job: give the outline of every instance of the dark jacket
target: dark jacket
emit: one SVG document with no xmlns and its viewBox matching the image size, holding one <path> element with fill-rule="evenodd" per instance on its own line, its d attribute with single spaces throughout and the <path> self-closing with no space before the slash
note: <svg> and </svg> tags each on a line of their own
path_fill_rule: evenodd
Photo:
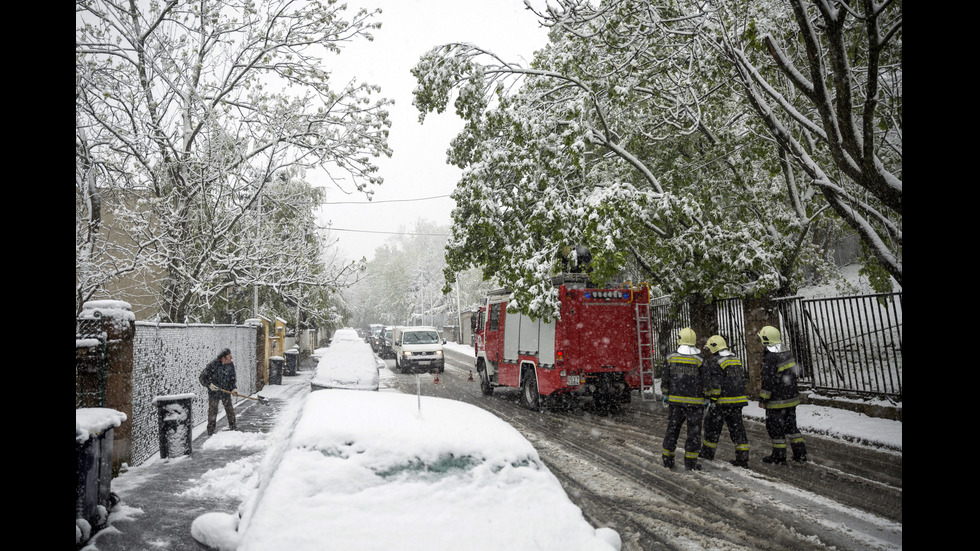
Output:
<svg viewBox="0 0 980 551">
<path fill-rule="evenodd" d="M 768 409 L 778 409 L 798 406 L 800 402 L 798 388 L 798 369 L 791 351 L 787 350 L 778 352 L 773 352 L 767 349 L 764 353 L 762 364 L 760 402 Z"/>
<path fill-rule="evenodd" d="M 710 392 L 710 383 L 702 356 L 698 354 L 690 354 L 674 353 L 667 356 L 661 379 L 661 393 L 668 398 L 669 405 L 688 407 L 703 407 Z"/>
<path fill-rule="evenodd" d="M 230 394 L 218 391 L 210 390 L 209 385 L 213 383 L 219 388 L 229 391 L 235 390 L 237 387 L 236 372 L 234 363 L 222 364 L 220 358 L 209 362 L 199 376 L 199 382 L 204 386 L 209 388 L 208 391 L 209 399 L 215 399 L 230 396 Z"/>
<path fill-rule="evenodd" d="M 707 370 L 711 383 L 711 399 L 717 406 L 733 406 L 742 407 L 748 404 L 742 361 L 736 355 L 729 355 L 716 354 L 707 359 Z"/>
</svg>

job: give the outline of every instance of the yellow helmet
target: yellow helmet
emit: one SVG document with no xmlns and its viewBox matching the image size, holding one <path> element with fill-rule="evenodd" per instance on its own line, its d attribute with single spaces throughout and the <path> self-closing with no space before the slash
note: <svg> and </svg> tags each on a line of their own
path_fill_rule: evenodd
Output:
<svg viewBox="0 0 980 551">
<path fill-rule="evenodd" d="M 728 348 L 727 344 L 724 338 L 719 335 L 714 335 L 708 339 L 705 346 L 713 353 L 716 353 L 721 350 Z"/>
<path fill-rule="evenodd" d="M 680 330 L 678 336 L 678 344 L 683 345 L 696 346 L 696 340 L 697 338 L 695 333 L 689 326 Z"/>
<path fill-rule="evenodd" d="M 773 345 L 781 343 L 779 330 L 772 326 L 764 326 L 758 334 L 763 344 L 767 346 Z"/>
</svg>

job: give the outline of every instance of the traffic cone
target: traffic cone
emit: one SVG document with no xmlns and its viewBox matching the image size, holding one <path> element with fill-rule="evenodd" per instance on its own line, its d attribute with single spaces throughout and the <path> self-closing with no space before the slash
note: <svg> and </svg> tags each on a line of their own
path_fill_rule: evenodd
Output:
<svg viewBox="0 0 980 551">
<path fill-rule="evenodd" d="M 474 380 L 472 374 L 472 370 L 470 370 L 469 373 L 468 381 L 472 381 Z"/>
</svg>

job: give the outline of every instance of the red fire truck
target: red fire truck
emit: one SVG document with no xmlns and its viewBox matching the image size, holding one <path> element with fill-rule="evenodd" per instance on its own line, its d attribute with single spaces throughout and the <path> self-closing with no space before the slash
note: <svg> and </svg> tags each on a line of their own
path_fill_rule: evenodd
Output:
<svg viewBox="0 0 980 551">
<path fill-rule="evenodd" d="M 554 277 L 560 302 L 560 318 L 546 323 L 506 308 L 511 296 L 507 289 L 491 292 L 480 309 L 475 328 L 476 369 L 480 377 L 483 394 L 490 395 L 497 386 L 520 388 L 520 401 L 526 408 L 537 409 L 545 397 L 558 401 L 572 397 L 592 398 L 599 407 L 630 401 L 632 390 L 639 390 L 642 398 L 653 388 L 653 357 L 649 312 L 649 290 L 645 283 L 635 288 L 628 282 L 619 288 L 589 288 L 587 274 L 570 273 Z"/>
</svg>

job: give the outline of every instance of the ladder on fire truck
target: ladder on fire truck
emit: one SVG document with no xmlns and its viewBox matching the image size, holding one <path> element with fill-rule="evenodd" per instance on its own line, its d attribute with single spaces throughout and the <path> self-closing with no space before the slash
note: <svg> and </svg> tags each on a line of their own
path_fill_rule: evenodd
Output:
<svg viewBox="0 0 980 551">
<path fill-rule="evenodd" d="M 640 372 L 640 392 L 641 400 L 655 400 L 654 383 L 654 360 L 652 326 L 650 316 L 649 294 L 647 294 L 647 301 L 635 301 L 637 335 Z"/>
</svg>

